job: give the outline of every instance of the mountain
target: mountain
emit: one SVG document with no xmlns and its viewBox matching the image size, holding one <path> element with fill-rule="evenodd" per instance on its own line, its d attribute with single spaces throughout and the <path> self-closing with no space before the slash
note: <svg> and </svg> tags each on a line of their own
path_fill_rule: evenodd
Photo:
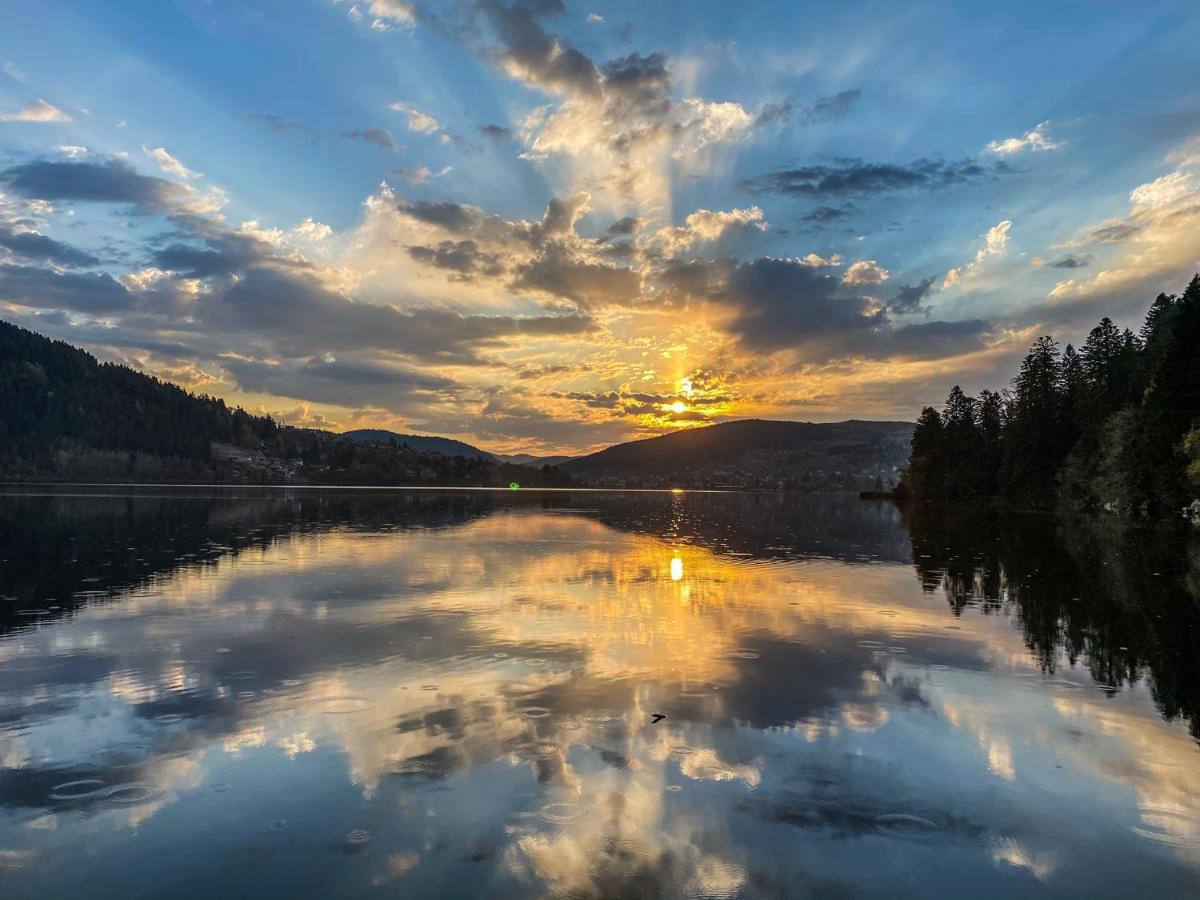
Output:
<svg viewBox="0 0 1200 900">
<path fill-rule="evenodd" d="M 912 431 L 911 423 L 886 421 L 878 422 L 854 420 L 837 423 L 811 423 L 762 420 L 740 420 L 622 444 L 560 464 L 560 468 L 577 478 L 596 485 L 724 487 L 791 487 L 803 489 L 860 489 L 883 486 L 895 479 L 907 457 Z"/>
<path fill-rule="evenodd" d="M 341 433 L 340 437 L 359 443 L 388 443 L 393 441 L 399 444 L 406 444 L 414 450 L 434 452 L 449 456 L 461 456 L 485 459 L 497 459 L 508 462 L 514 461 L 504 457 L 495 457 L 491 454 L 464 442 L 444 437 L 403 434 L 381 429 L 359 429 Z"/>
<path fill-rule="evenodd" d="M 183 461 L 182 468 L 209 462 L 213 442 L 248 447 L 274 437 L 279 427 L 269 418 L 252 415 L 239 408 L 230 408 L 221 400 L 192 394 L 178 387 L 120 365 L 103 364 L 84 351 L 0 320 L 0 470 L 9 474 L 69 461 L 80 452 L 95 454 L 141 454 L 151 457 Z"/>
<path fill-rule="evenodd" d="M 83 350 L 0 321 L 0 480 L 116 481 L 294 484 L 503 486 L 515 482 L 529 486 L 567 486 L 571 479 L 565 473 L 511 465 L 458 440 L 359 430 L 348 435 L 279 425 L 269 417 L 255 415 L 119 365 L 101 363 Z"/>
<path fill-rule="evenodd" d="M 575 457 L 567 455 L 541 456 L 529 454 L 514 454 L 508 455 L 494 454 L 495 458 L 512 464 L 540 468 L 545 465 L 558 466 Z"/>
</svg>

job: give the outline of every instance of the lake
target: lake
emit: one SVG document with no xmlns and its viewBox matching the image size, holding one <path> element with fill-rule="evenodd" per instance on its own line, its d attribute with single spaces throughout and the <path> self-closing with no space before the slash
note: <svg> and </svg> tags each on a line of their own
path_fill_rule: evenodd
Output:
<svg viewBox="0 0 1200 900">
<path fill-rule="evenodd" d="M 879 897 L 1196 896 L 1200 869 L 1200 550 L 1182 525 L 1143 531 L 1115 523 L 909 511 L 847 497 L 767 494 L 23 486 L 0 495 L 0 895 L 14 897 Z"/>
</svg>

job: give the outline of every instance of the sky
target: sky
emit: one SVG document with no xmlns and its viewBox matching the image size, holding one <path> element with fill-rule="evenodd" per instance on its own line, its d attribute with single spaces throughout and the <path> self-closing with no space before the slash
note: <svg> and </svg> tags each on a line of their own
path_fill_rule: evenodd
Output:
<svg viewBox="0 0 1200 900">
<path fill-rule="evenodd" d="M 1134 329 L 1158 292 L 1179 292 L 1200 265 L 1200 5 L 1188 0 L 1013 2 L 690 3 L 535 0 L 164 0 L 7 5 L 0 15 L 0 318 L 294 425 L 343 430 L 366 427 L 457 437 L 496 452 L 572 453 L 697 425 L 750 417 L 803 420 L 910 419 L 958 383 L 969 392 L 1005 386 L 1027 345 L 1041 333 L 1077 343 L 1103 315 Z"/>
</svg>

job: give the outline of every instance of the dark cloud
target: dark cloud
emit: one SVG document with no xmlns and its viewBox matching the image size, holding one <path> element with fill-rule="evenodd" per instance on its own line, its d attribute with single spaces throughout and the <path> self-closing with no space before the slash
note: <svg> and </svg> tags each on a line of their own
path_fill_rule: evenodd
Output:
<svg viewBox="0 0 1200 900">
<path fill-rule="evenodd" d="M 158 177 L 141 175 L 123 160 L 112 158 L 102 162 L 61 161 L 39 160 L 10 167 L 0 172 L 0 180 L 20 196 L 33 199 L 128 204 L 144 212 L 162 212 L 188 196 L 188 190 L 181 185 Z"/>
<path fill-rule="evenodd" d="M 344 138 L 361 141 L 375 145 L 385 150 L 394 152 L 398 149 L 394 138 L 389 131 L 375 126 L 371 126 L 366 128 L 348 131 L 341 134 Z"/>
<path fill-rule="evenodd" d="M 513 131 L 509 128 L 494 124 L 489 124 L 478 127 L 477 130 L 481 136 L 493 141 L 502 142 L 512 140 L 513 136 Z"/>
<path fill-rule="evenodd" d="M 91 314 L 105 314 L 129 310 L 136 304 L 135 298 L 122 284 L 106 274 L 90 273 L 66 273 L 29 266 L 0 265 L 0 299 L 16 304 L 45 309 L 64 309 Z"/>
<path fill-rule="evenodd" d="M 28 260 L 53 263 L 66 266 L 95 266 L 101 261 L 94 255 L 35 232 L 15 232 L 0 224 L 0 246 Z"/>
<path fill-rule="evenodd" d="M 577 49 L 562 43 L 544 30 L 543 21 L 566 13 L 561 0 L 519 0 L 510 4 L 492 0 L 478 0 L 473 7 L 477 19 L 488 27 L 496 43 L 488 53 L 527 82 L 552 91 L 595 93 L 599 86 L 599 74 L 593 62 Z"/>
<path fill-rule="evenodd" d="M 151 258 L 152 264 L 159 268 L 182 273 L 189 278 L 206 278 L 231 274 L 268 260 L 278 264 L 291 264 L 285 260 L 273 258 L 271 247 L 263 242 L 248 236 L 227 233 L 211 237 L 203 241 L 201 245 L 175 243 L 154 252 Z"/>
<path fill-rule="evenodd" d="M 477 273 L 491 277 L 500 276 L 504 270 L 496 255 L 482 252 L 474 241 L 469 240 L 461 241 L 443 241 L 435 246 L 408 246 L 408 252 L 412 258 L 420 262 L 467 276 Z"/>
<path fill-rule="evenodd" d="M 882 312 L 872 308 L 866 298 L 844 294 L 841 279 L 795 260 L 762 258 L 736 265 L 729 275 L 719 300 L 736 310 L 729 329 L 749 348 L 768 351 L 789 348 L 820 348 L 839 345 L 847 338 L 878 327 L 885 322 Z"/>
<path fill-rule="evenodd" d="M 842 207 L 819 206 L 800 217 L 804 221 L 808 221 L 818 223 L 825 223 L 834 221 L 849 216 L 853 208 L 847 205 Z"/>
<path fill-rule="evenodd" d="M 230 358 L 220 360 L 223 366 L 244 391 L 347 406 L 375 405 L 394 410 L 399 403 L 412 404 L 414 393 L 421 394 L 428 400 L 455 394 L 459 388 L 453 380 L 382 362 L 367 360 L 312 360 L 278 363 Z"/>
<path fill-rule="evenodd" d="M 775 193 L 784 195 L 815 198 L 876 195 L 901 191 L 931 191 L 955 185 L 978 181 L 1009 171 L 1008 167 L 997 164 L 985 167 L 970 159 L 952 162 L 923 158 L 906 165 L 866 163 L 861 160 L 842 158 L 829 165 L 818 165 L 785 169 L 742 181 L 739 186 L 752 193 Z"/>
<path fill-rule="evenodd" d="M 610 236 L 624 236 L 631 235 L 637 232 L 641 226 L 642 220 L 635 217 L 625 217 L 611 224 L 606 230 L 606 234 Z"/>
<path fill-rule="evenodd" d="M 636 304 L 640 299 L 641 289 L 639 274 L 627 268 L 607 266 L 573 259 L 566 251 L 556 248 L 548 251 L 542 256 L 517 268 L 513 288 L 541 291 L 570 301 L 583 309 Z"/>
<path fill-rule="evenodd" d="M 278 355 L 295 358 L 332 351 L 380 350 L 430 362 L 474 366 L 490 362 L 479 351 L 504 347 L 508 340 L 522 335 L 548 336 L 587 333 L 597 327 L 591 318 L 579 315 L 520 318 L 505 316 L 466 316 L 449 310 L 423 309 L 402 311 L 390 306 L 352 301 L 330 290 L 306 274 L 259 267 L 251 269 L 217 301 L 206 304 L 205 328 L 267 336 Z"/>
<path fill-rule="evenodd" d="M 264 114 L 250 114 L 247 118 L 256 123 L 268 128 L 273 132 L 279 134 L 285 133 L 292 130 L 300 129 L 303 127 L 297 122 L 274 115 Z"/>
<path fill-rule="evenodd" d="M 928 312 L 927 308 L 922 305 L 922 301 L 933 292 L 936 275 L 932 275 L 913 285 L 904 284 L 900 287 L 898 293 L 889 303 L 889 310 L 893 313 L 900 314 L 922 312 Z"/>
<path fill-rule="evenodd" d="M 828 97 L 820 98 L 811 105 L 799 105 L 791 97 L 784 101 L 765 105 L 756 118 L 755 124 L 759 126 L 794 121 L 806 125 L 834 121 L 843 118 L 850 113 L 861 97 L 862 92 L 858 89 L 850 89 Z"/>
<path fill-rule="evenodd" d="M 1127 222 L 1119 222 L 1095 229 L 1089 235 L 1090 239 L 1103 243 L 1120 243 L 1126 241 L 1141 230 L 1141 225 Z"/>
<path fill-rule="evenodd" d="M 1059 259 L 1045 263 L 1048 267 L 1064 269 L 1075 269 L 1089 266 L 1091 258 L 1089 254 L 1069 254 Z"/>
<path fill-rule="evenodd" d="M 611 61 L 603 67 L 605 96 L 609 99 L 610 117 L 636 116 L 651 119 L 664 118 L 670 113 L 672 104 L 669 94 L 671 86 L 667 58 L 663 53 L 656 52 L 646 55 L 632 53 L 625 57 Z"/>
<path fill-rule="evenodd" d="M 985 336 L 992 330 L 991 322 L 976 319 L 952 322 L 940 321 L 906 326 L 887 333 L 880 341 L 880 347 L 873 355 L 899 356 L 912 359 L 936 359 L 968 353 L 983 349 Z"/>
<path fill-rule="evenodd" d="M 482 217 L 478 211 L 465 205 L 447 201 L 402 202 L 399 207 L 400 212 L 420 221 L 435 225 L 455 233 L 467 231 L 481 221 Z"/>
</svg>

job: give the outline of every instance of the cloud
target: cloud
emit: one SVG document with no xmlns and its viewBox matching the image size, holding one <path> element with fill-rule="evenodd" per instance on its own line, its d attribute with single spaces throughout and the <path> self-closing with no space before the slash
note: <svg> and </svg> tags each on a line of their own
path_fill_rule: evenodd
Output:
<svg viewBox="0 0 1200 900">
<path fill-rule="evenodd" d="M 342 137 L 353 140 L 357 140 L 376 145 L 382 149 L 392 152 L 396 152 L 398 148 L 394 138 L 390 132 L 382 128 L 371 126 L 366 128 L 343 132 Z"/>
<path fill-rule="evenodd" d="M 367 7 L 370 14 L 377 21 L 386 21 L 401 25 L 412 25 L 416 20 L 416 11 L 413 4 L 402 0 L 368 0 Z"/>
<path fill-rule="evenodd" d="M 775 193 L 787 196 L 819 198 L 849 196 L 867 196 L 898 192 L 926 192 L 983 180 L 1007 172 L 1008 168 L 1001 163 L 988 168 L 968 159 L 952 162 L 923 158 L 908 164 L 866 163 L 858 159 L 839 159 L 832 165 L 815 165 L 781 170 L 741 181 L 740 186 L 751 193 Z"/>
<path fill-rule="evenodd" d="M 486 124 L 476 129 L 481 136 L 496 142 L 505 142 L 513 139 L 514 134 L 511 128 L 506 127 L 495 124 Z"/>
<path fill-rule="evenodd" d="M 396 412 L 409 411 L 416 405 L 424 406 L 432 400 L 455 395 L 461 388 L 451 379 L 426 373 L 392 363 L 369 360 L 348 360 L 317 358 L 298 361 L 269 361 L 241 359 L 232 356 L 221 359 L 221 364 L 235 380 L 239 388 L 244 391 L 350 407 L 368 405 L 379 406 Z"/>
<path fill-rule="evenodd" d="M 481 350 L 502 348 L 514 340 L 584 334 L 597 328 L 592 318 L 580 315 L 540 316 L 527 317 L 466 315 L 449 310 L 429 309 L 401 310 L 389 305 L 355 301 L 327 287 L 311 273 L 260 267 L 248 269 L 232 287 L 206 302 L 202 325 L 229 333 L 247 332 L 267 336 L 279 355 L 298 358 L 330 351 L 383 351 L 431 363 L 468 366 L 485 365 Z"/>
<path fill-rule="evenodd" d="M 266 114 L 250 114 L 247 118 L 270 129 L 273 133 L 282 134 L 294 130 L 303 128 L 299 123 L 279 116 Z"/>
<path fill-rule="evenodd" d="M 1069 253 L 1059 259 L 1048 261 L 1039 258 L 1032 261 L 1035 267 L 1044 267 L 1064 269 L 1074 269 L 1086 267 L 1090 265 L 1091 255 L 1086 253 Z"/>
<path fill-rule="evenodd" d="M 685 161 L 689 167 L 703 167 L 713 147 L 740 139 L 753 124 L 753 118 L 738 103 L 693 97 L 676 98 L 667 59 L 664 53 L 630 54 L 598 65 L 588 55 L 546 30 L 548 23 L 566 12 L 561 0 L 525 0 L 509 3 L 498 0 L 477 0 L 459 5 L 444 19 L 430 14 L 428 21 L 512 78 L 555 99 L 533 111 L 521 122 L 520 137 L 527 147 L 523 157 L 536 162 L 557 156 L 571 164 L 554 170 L 567 176 L 568 188 L 604 189 L 645 206 L 662 205 L 670 189 L 666 170 L 671 160 Z"/>
<path fill-rule="evenodd" d="M 33 199 L 128 204 L 143 212 L 165 212 L 177 205 L 187 202 L 194 195 L 185 186 L 161 178 L 139 174 L 125 161 L 114 157 L 102 162 L 40 160 L 12 166 L 0 172 L 0 180 L 21 196 Z"/>
<path fill-rule="evenodd" d="M 1145 296 L 1179 288 L 1200 266 L 1195 235 L 1200 232 L 1200 179 L 1193 170 L 1200 160 L 1192 151 L 1195 141 L 1190 141 L 1167 156 L 1177 164 L 1171 172 L 1135 187 L 1128 194 L 1129 212 L 1124 218 L 1112 219 L 1084 229 L 1084 236 L 1068 242 L 1067 247 L 1094 242 L 1113 246 L 1112 255 L 1106 257 L 1104 266 L 1088 279 L 1068 278 L 1056 284 L 1048 296 L 1057 306 L 1072 300 L 1087 305 L 1106 298 L 1126 306 L 1135 301 L 1144 308 Z"/>
<path fill-rule="evenodd" d="M 848 115 L 861 98 L 862 93 L 860 89 L 850 89 L 828 97 L 820 98 L 811 105 L 799 105 L 791 98 L 781 102 L 768 104 L 763 107 L 755 119 L 755 125 L 762 126 L 779 123 L 795 122 L 805 125 L 836 121 Z"/>
<path fill-rule="evenodd" d="M 842 280 L 844 284 L 857 286 L 881 284 L 889 278 L 890 272 L 877 264 L 874 260 L 859 260 L 849 266 L 843 275 Z"/>
<path fill-rule="evenodd" d="M 641 298 L 641 282 L 639 274 L 627 268 L 610 266 L 576 259 L 560 248 L 555 248 L 533 260 L 518 267 L 512 286 L 519 290 L 535 290 L 568 300 L 583 309 L 636 304 Z"/>
<path fill-rule="evenodd" d="M 734 314 L 728 328 L 748 348 L 768 351 L 791 349 L 814 355 L 834 354 L 846 339 L 875 328 L 884 323 L 884 315 L 866 299 L 843 293 L 840 279 L 796 260 L 761 258 L 734 266 L 719 296 L 721 302 L 730 306 Z"/>
<path fill-rule="evenodd" d="M 931 275 L 914 285 L 903 284 L 897 294 L 890 302 L 888 306 L 889 311 L 895 314 L 904 314 L 920 312 L 928 312 L 928 308 L 922 305 L 923 301 L 935 290 L 934 285 L 937 275 Z"/>
<path fill-rule="evenodd" d="M 0 299 L 12 303 L 42 309 L 63 309 L 98 315 L 129 310 L 135 305 L 136 299 L 123 285 L 107 274 L 97 273 L 68 273 L 28 266 L 6 264 L 0 266 Z"/>
<path fill-rule="evenodd" d="M 78 266 L 86 267 L 98 265 L 100 260 L 91 254 L 33 231 L 15 231 L 0 224 L 0 246 L 28 260 L 73 267 Z"/>
<path fill-rule="evenodd" d="M 55 123 L 68 123 L 73 121 L 72 117 L 57 107 L 41 99 L 37 99 L 15 113 L 0 114 L 0 122 Z"/>
<path fill-rule="evenodd" d="M 1139 223 L 1125 222 L 1112 222 L 1100 226 L 1091 231 L 1088 236 L 1090 240 L 1102 243 L 1122 243 L 1130 239 L 1140 231 L 1142 227 Z"/>
<path fill-rule="evenodd" d="M 160 169 L 166 173 L 184 179 L 195 179 L 200 173 L 190 170 L 163 147 L 153 148 L 142 146 L 143 152 L 157 163 Z"/>
<path fill-rule="evenodd" d="M 447 165 L 435 172 L 425 166 L 418 166 L 410 168 L 404 168 L 393 170 L 392 174 L 402 179 L 412 186 L 423 186 L 427 184 L 433 179 L 443 177 L 452 171 L 452 166 Z"/>
<path fill-rule="evenodd" d="M 837 208 L 829 206 L 818 206 L 802 216 L 800 220 L 825 224 L 846 217 L 850 214 L 851 209 L 847 207 L 843 207 Z"/>
<path fill-rule="evenodd" d="M 438 226 L 452 232 L 463 232 L 474 226 L 482 220 L 482 215 L 477 209 L 449 201 L 419 201 L 403 203 L 398 207 L 400 212 L 417 220 Z"/>
<path fill-rule="evenodd" d="M 416 108 L 410 104 L 401 102 L 390 103 L 389 109 L 402 113 L 406 116 L 406 124 L 409 131 L 426 135 L 435 133 L 441 129 L 440 123 L 432 116 Z"/>
<path fill-rule="evenodd" d="M 1010 156 L 1027 152 L 1039 152 L 1059 149 L 1066 145 L 1065 142 L 1054 142 L 1048 137 L 1047 132 L 1049 121 L 1043 121 L 1020 137 L 1012 137 L 1002 140 L 989 142 L 984 151 L 989 153 L 1002 156 Z"/>
<path fill-rule="evenodd" d="M 1013 224 L 1011 220 L 1003 220 L 988 230 L 985 236 L 983 246 L 978 250 L 974 260 L 965 266 L 952 268 L 947 273 L 942 284 L 942 290 L 953 288 L 977 276 L 988 260 L 1002 254 L 1007 246 L 1009 232 Z"/>
<path fill-rule="evenodd" d="M 813 252 L 811 252 L 799 260 L 803 264 L 814 267 L 836 267 L 842 265 L 842 260 L 839 254 L 832 254 L 828 257 L 823 257 Z"/>
<path fill-rule="evenodd" d="M 683 226 L 670 226 L 660 229 L 652 238 L 667 255 L 674 255 L 699 243 L 712 243 L 730 234 L 742 234 L 765 231 L 768 227 L 762 210 L 758 207 L 723 211 L 700 209 L 688 215 Z"/>
</svg>

